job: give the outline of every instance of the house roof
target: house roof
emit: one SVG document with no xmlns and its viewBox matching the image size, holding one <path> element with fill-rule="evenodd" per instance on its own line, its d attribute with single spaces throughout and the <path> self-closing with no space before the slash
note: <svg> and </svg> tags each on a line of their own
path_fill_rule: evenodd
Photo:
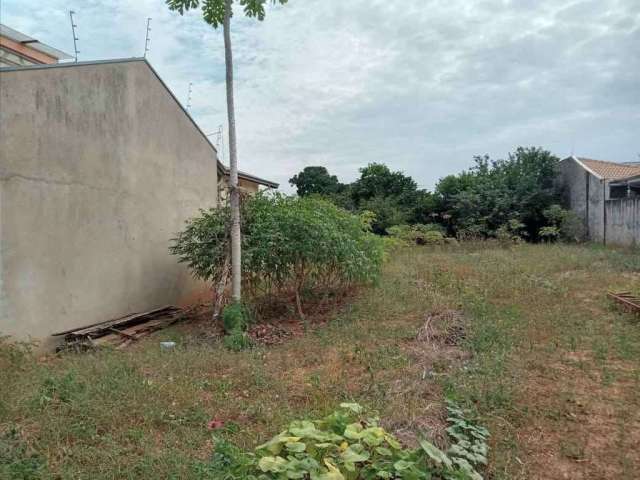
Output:
<svg viewBox="0 0 640 480">
<path fill-rule="evenodd" d="M 613 180 L 617 180 L 638 175 L 640 175 L 640 165 L 618 163 L 614 162 L 592 159 L 581 157 L 575 157 L 573 157 L 589 171 L 601 179 Z"/>
<path fill-rule="evenodd" d="M 239 179 L 243 179 L 252 182 L 265 186 L 276 189 L 279 187 L 279 183 L 278 183 L 258 177 L 245 172 L 239 171 L 238 174 Z M 230 172 L 229 168 L 220 163 L 219 164 L 220 172 L 225 176 L 229 176 Z"/>
<path fill-rule="evenodd" d="M 143 62 L 147 66 L 169 94 L 198 131 L 216 153 L 216 160 L 217 158 L 217 150 L 208 137 L 195 121 L 188 111 L 180 102 L 157 72 L 145 58 L 137 58 L 132 58 L 103 60 L 95 61 L 72 62 L 53 64 L 48 64 L 13 67 L 0 67 L 0 72 L 14 72 L 60 68 L 71 68 L 89 65 L 114 64 L 124 63 Z M 239 172 L 239 178 L 254 182 L 272 188 L 278 188 L 280 184 L 243 172 Z M 229 176 L 229 169 L 217 159 L 218 170 L 221 174 Z"/>
<path fill-rule="evenodd" d="M 36 39 L 11 28 L 3 24 L 0 24 L 0 35 L 27 46 L 35 50 L 39 51 L 56 59 L 62 60 L 75 58 L 70 55 L 62 51 L 41 42 Z"/>
</svg>

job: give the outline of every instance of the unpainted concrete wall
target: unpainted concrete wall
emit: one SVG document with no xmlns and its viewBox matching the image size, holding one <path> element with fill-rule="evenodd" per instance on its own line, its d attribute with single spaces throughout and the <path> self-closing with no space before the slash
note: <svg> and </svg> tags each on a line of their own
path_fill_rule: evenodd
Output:
<svg viewBox="0 0 640 480">
<path fill-rule="evenodd" d="M 606 243 L 612 245 L 640 247 L 640 197 L 634 198 L 628 198 L 609 200 L 606 203 Z"/>
<path fill-rule="evenodd" d="M 608 188 L 606 181 L 598 178 L 585 169 L 572 158 L 567 158 L 559 163 L 559 180 L 565 196 L 565 201 L 570 208 L 583 221 L 585 234 L 588 240 L 599 242 L 604 242 L 604 206 Z"/>
<path fill-rule="evenodd" d="M 46 339 L 51 333 L 165 305 L 188 302 L 206 291 L 203 284 L 192 279 L 187 269 L 168 253 L 169 241 L 199 209 L 217 205 L 217 161 L 215 151 L 144 61 L 0 72 L 0 333 L 22 338 Z"/>
</svg>

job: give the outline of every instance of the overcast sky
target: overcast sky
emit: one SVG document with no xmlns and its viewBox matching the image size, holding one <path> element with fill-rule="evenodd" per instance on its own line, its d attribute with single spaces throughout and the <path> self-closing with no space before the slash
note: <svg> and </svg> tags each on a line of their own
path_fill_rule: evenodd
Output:
<svg viewBox="0 0 640 480">
<path fill-rule="evenodd" d="M 233 36 L 236 64 L 236 97 L 240 169 L 281 182 L 288 190 L 287 179 L 307 165 L 325 165 L 344 182 L 354 180 L 359 168 L 371 162 L 381 162 L 412 175 L 422 187 L 431 188 L 440 177 L 469 167 L 475 153 L 500 158 L 519 145 L 544 146 L 560 157 L 571 154 L 617 161 L 639 161 L 640 148 L 640 0 L 290 0 L 288 5 L 269 9 L 265 22 L 235 18 Z M 67 9 L 75 9 L 78 29 L 80 60 L 89 60 L 143 56 L 146 18 L 152 16 L 150 62 L 185 105 L 189 82 L 193 82 L 192 115 L 207 133 L 226 122 L 224 87 L 224 61 L 222 35 L 204 23 L 198 11 L 183 17 L 167 9 L 163 0 L 1 0 L 1 22 L 67 52 L 74 52 Z"/>
</svg>

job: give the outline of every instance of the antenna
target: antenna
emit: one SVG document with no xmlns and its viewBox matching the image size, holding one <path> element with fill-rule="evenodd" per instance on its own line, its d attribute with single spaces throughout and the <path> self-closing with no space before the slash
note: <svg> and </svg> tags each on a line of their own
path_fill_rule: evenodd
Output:
<svg viewBox="0 0 640 480">
<path fill-rule="evenodd" d="M 189 84 L 188 96 L 187 107 L 186 106 L 187 111 L 190 111 L 191 107 L 192 93 L 192 88 L 193 84 L 191 81 Z"/>
<path fill-rule="evenodd" d="M 73 15 L 75 14 L 75 11 L 71 10 L 70 9 L 69 14 L 71 23 L 73 38 L 74 45 L 75 59 L 76 64 L 78 61 L 78 53 L 80 53 L 77 48 L 77 42 L 79 39 L 76 35 L 76 31 L 77 25 L 75 24 Z"/>
<path fill-rule="evenodd" d="M 224 164 L 224 144 L 223 125 L 219 125 L 218 130 L 211 133 L 205 135 L 208 137 L 216 135 L 215 143 L 216 149 L 220 154 L 220 159 Z"/>
<path fill-rule="evenodd" d="M 149 51 L 150 37 L 150 33 L 151 29 L 150 27 L 150 23 L 152 19 L 153 18 L 149 17 L 147 18 L 146 35 L 144 56 L 145 59 Z"/>
</svg>

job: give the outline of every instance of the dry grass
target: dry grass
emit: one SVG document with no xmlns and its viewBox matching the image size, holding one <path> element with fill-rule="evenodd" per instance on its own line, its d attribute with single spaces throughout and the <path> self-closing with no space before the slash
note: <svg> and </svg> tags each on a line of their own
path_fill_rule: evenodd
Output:
<svg viewBox="0 0 640 480">
<path fill-rule="evenodd" d="M 284 339 L 282 343 L 239 353 L 226 352 L 218 341 L 181 328 L 161 332 L 132 349 L 38 359 L 5 346 L 0 349 L 0 477 L 113 479 L 128 478 L 206 478 L 213 439 L 206 422 L 214 418 L 224 420 L 225 428 L 215 432 L 248 449 L 268 437 L 293 418 L 320 416 L 345 400 L 355 400 L 379 412 L 387 425 L 410 444 L 421 432 L 444 444 L 442 399 L 447 395 L 474 409 L 492 432 L 491 478 L 572 479 L 634 478 L 640 467 L 638 446 L 640 401 L 640 326 L 634 318 L 617 310 L 605 298 L 606 289 L 640 289 L 640 255 L 591 247 L 524 245 L 509 249 L 469 246 L 437 250 L 414 248 L 393 253 L 379 286 L 364 291 L 340 309 L 324 312 L 321 318 Z M 159 340 L 175 340 L 180 347 L 171 354 L 158 350 Z"/>
</svg>

